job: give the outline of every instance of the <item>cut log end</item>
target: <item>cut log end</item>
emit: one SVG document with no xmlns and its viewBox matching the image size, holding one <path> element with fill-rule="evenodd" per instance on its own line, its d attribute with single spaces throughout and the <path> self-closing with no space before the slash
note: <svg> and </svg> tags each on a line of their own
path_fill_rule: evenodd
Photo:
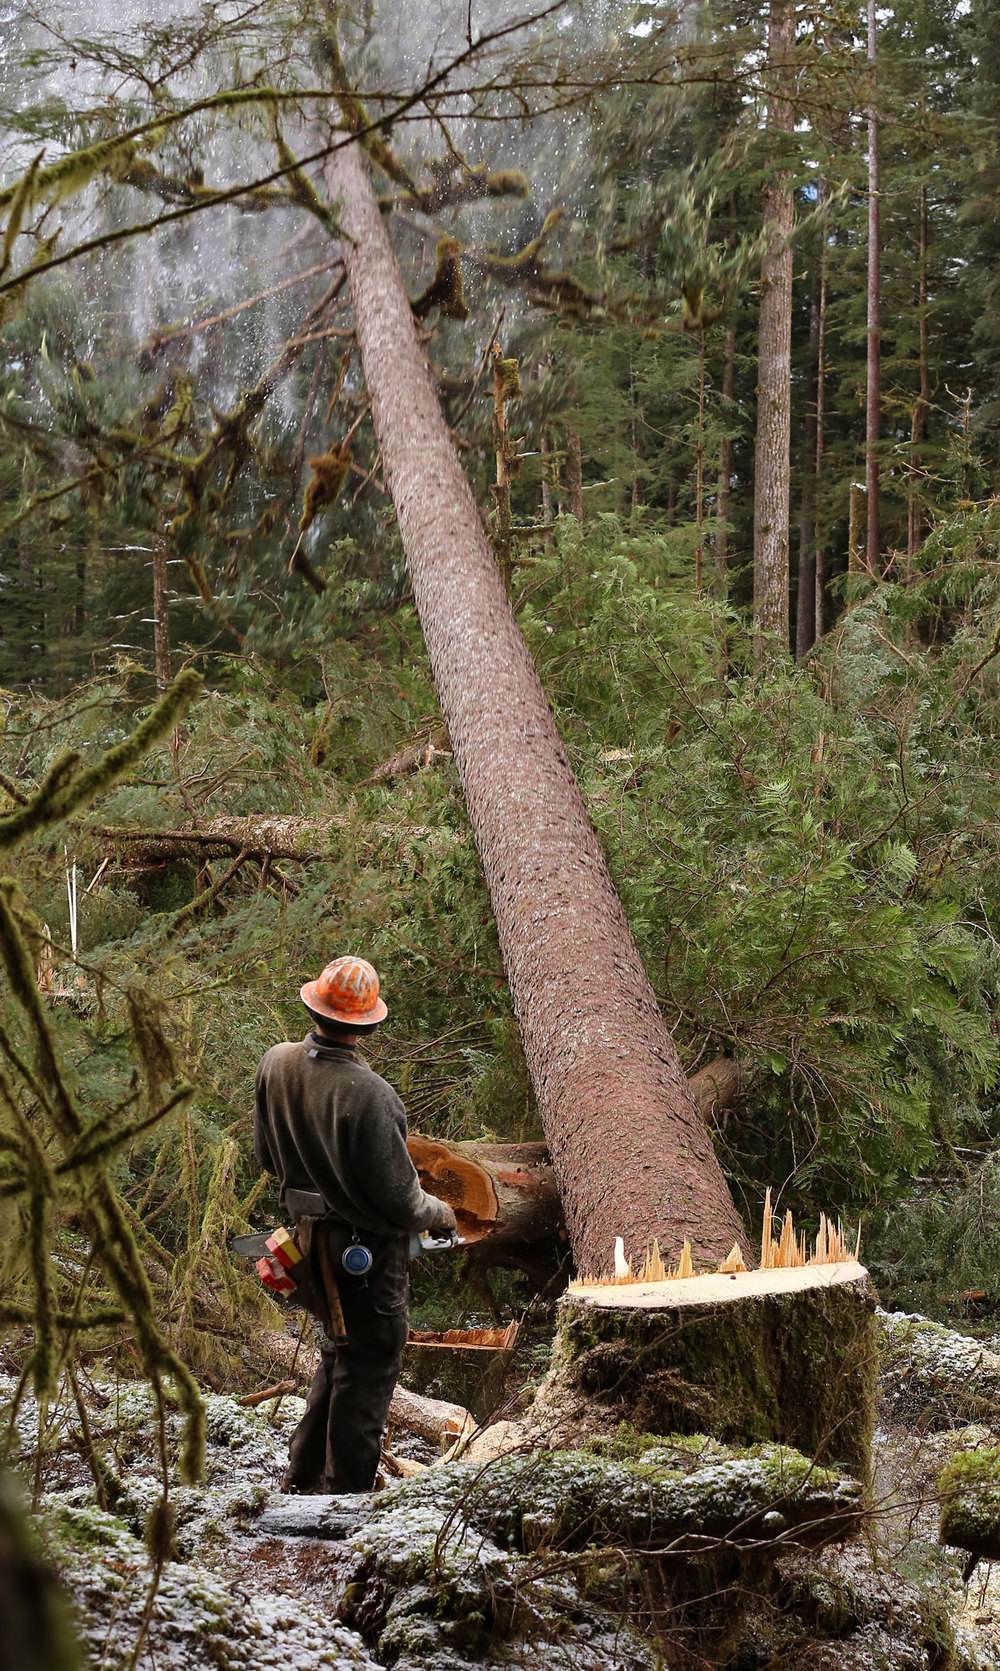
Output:
<svg viewBox="0 0 1000 1671">
<path fill-rule="evenodd" d="M 406 1143 L 424 1189 L 449 1203 L 455 1211 L 459 1233 L 468 1245 L 490 1239 L 491 1243 L 524 1245 L 559 1236 L 562 1229 L 562 1214 L 555 1179 L 543 1144 L 504 1145 L 472 1142 L 455 1143 L 411 1133 Z"/>
<path fill-rule="evenodd" d="M 411 1134 L 406 1145 L 421 1178 L 422 1188 L 448 1202 L 455 1212 L 460 1235 L 468 1242 L 478 1241 L 490 1233 L 500 1216 L 497 1191 L 485 1166 L 462 1155 L 456 1146 Z"/>
</svg>

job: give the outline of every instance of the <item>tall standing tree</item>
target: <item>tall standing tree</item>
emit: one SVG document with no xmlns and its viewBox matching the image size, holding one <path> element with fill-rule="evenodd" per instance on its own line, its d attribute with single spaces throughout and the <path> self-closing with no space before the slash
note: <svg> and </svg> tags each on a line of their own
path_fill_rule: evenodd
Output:
<svg viewBox="0 0 1000 1671">
<path fill-rule="evenodd" d="M 865 484 L 867 509 L 866 564 L 871 573 L 878 573 L 880 537 L 880 462 L 879 457 L 881 389 L 880 254 L 880 143 L 877 92 L 877 29 L 876 0 L 867 0 L 867 56 L 870 81 L 868 112 L 868 234 L 867 257 L 867 327 Z"/>
<path fill-rule="evenodd" d="M 616 1235 L 636 1254 L 654 1237 L 673 1250 L 687 1237 L 701 1259 L 716 1259 L 743 1237 L 743 1229 L 629 928 L 535 668 L 485 538 L 481 518 L 448 434 L 416 334 L 411 307 L 359 144 L 338 149 L 326 166 L 327 186 L 337 209 L 374 426 L 396 512 L 420 620 L 495 915 L 504 961 L 577 1263 L 591 1272 L 608 1269 Z"/>
<path fill-rule="evenodd" d="M 789 628 L 789 537 L 790 485 L 793 184 L 786 148 L 794 127 L 793 92 L 796 18 L 794 0 L 771 0 L 768 30 L 768 103 L 766 129 L 775 151 L 763 193 L 762 212 L 768 237 L 761 267 L 758 349 L 758 384 L 754 503 L 754 617 L 759 655 L 768 641 L 776 639 L 787 648 Z"/>
</svg>

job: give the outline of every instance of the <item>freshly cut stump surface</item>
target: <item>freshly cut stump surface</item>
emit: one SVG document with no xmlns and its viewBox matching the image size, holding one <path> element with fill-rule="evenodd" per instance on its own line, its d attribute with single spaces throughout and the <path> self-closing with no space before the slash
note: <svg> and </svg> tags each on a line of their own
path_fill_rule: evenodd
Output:
<svg viewBox="0 0 1000 1671">
<path fill-rule="evenodd" d="M 853 1262 L 698 1277 L 656 1283 L 574 1287 L 560 1300 L 554 1362 L 530 1412 L 533 1424 L 556 1432 L 563 1423 L 599 1429 L 623 1422 L 647 1434 L 706 1433 L 731 1444 L 778 1440 L 825 1464 L 840 1464 L 863 1482 L 869 1480 L 877 1352 L 874 1293 L 864 1266 Z"/>
</svg>

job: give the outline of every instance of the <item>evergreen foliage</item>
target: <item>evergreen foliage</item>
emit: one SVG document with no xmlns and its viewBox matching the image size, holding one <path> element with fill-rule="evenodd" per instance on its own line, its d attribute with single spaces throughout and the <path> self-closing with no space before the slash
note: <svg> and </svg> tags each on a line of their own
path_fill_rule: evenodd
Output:
<svg viewBox="0 0 1000 1671">
<path fill-rule="evenodd" d="M 494 473 L 488 357 L 495 334 L 509 372 L 520 467 L 512 482 L 511 592 L 654 985 L 690 1071 L 724 1053 L 739 1058 L 745 1089 L 717 1121 L 717 1143 L 750 1219 L 768 1182 L 806 1218 L 834 1202 L 865 1222 L 890 1289 L 933 1303 L 965 1286 L 1000 1298 L 995 1271 L 997 1107 L 997 553 L 996 8 L 993 0 L 905 0 L 880 14 L 879 107 L 883 125 L 883 574 L 850 573 L 850 503 L 863 446 L 866 80 L 860 11 L 802 13 L 796 50 L 798 128 L 780 157 L 765 142 L 759 13 L 727 4 L 678 25 L 666 8 L 606 6 L 585 33 L 552 19 L 481 49 L 420 16 L 392 35 L 381 8 L 340 8 L 342 56 L 316 6 L 293 36 L 285 8 L 266 6 L 59 44 L 19 15 L 3 80 L 0 281 L 0 836 L 10 872 L 0 891 L 3 1312 L 19 1368 L 46 1395 L 78 1344 L 176 1383 L 198 1433 L 194 1387 L 254 1374 L 232 1360 L 252 1315 L 266 1336 L 282 1315 L 225 1256 L 225 1238 L 278 1209 L 251 1161 L 248 1081 L 263 1050 L 304 1026 L 296 989 L 337 950 L 363 950 L 383 972 L 393 1023 L 371 1048 L 422 1130 L 455 1138 L 539 1136 L 489 911 L 416 622 L 370 422 L 321 174 L 317 110 L 363 128 L 447 416 L 482 505 Z M 820 558 L 820 641 L 807 665 L 756 671 L 748 638 L 761 189 L 779 163 L 796 182 L 792 488 Z M 302 821 L 310 832 L 297 856 L 156 852 L 165 831 L 195 835 L 215 818 Z M 85 877 L 77 958 L 70 956 L 66 856 Z M 184 672 L 154 706 L 154 629 Z M 569 450 L 581 444 L 584 524 L 572 516 Z M 413 62 L 461 65 L 415 96 Z M 82 68 L 73 97 L 54 90 L 69 51 Z M 53 269 L 74 239 L 90 251 Z M 810 330 L 822 289 L 823 342 Z"/>
</svg>

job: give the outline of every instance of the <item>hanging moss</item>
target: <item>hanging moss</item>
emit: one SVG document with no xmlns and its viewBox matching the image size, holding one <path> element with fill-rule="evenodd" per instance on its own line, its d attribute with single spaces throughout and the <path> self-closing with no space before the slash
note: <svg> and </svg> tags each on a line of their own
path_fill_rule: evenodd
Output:
<svg viewBox="0 0 1000 1671">
<path fill-rule="evenodd" d="M 333 233 L 336 229 L 335 217 L 329 207 L 322 202 L 312 184 L 299 166 L 296 158 L 279 132 L 276 137 L 278 155 L 281 166 L 288 170 L 288 195 L 293 202 L 316 217 L 328 232 Z"/>
<path fill-rule="evenodd" d="M 497 399 L 506 402 L 519 398 L 522 392 L 519 377 L 518 360 L 511 358 L 506 358 L 496 355 L 493 362 L 495 394 Z"/>
<path fill-rule="evenodd" d="M 12 848 L 25 837 L 66 818 L 75 810 L 111 788 L 147 753 L 154 743 L 174 729 L 200 688 L 203 681 L 193 669 L 187 669 L 179 674 L 147 717 L 128 738 L 106 752 L 92 767 L 80 769 L 81 757 L 73 751 L 63 755 L 50 770 L 36 793 L 24 806 L 0 819 L 0 852 Z"/>
<path fill-rule="evenodd" d="M 45 152 L 39 152 L 17 185 L 10 206 L 0 258 L 0 277 L 6 272 L 12 259 L 14 246 L 19 235 L 25 214 L 32 204 L 40 163 Z"/>
<path fill-rule="evenodd" d="M 27 1061 L 4 1033 L 0 1039 L 4 1053 L 36 1103 L 30 1123 L 5 1072 L 0 1077 L 0 1104 L 7 1115 L 0 1150 L 20 1164 L 29 1195 L 23 1212 L 29 1271 L 34 1291 L 30 1317 L 36 1339 L 27 1363 L 41 1404 L 52 1392 L 55 1380 L 57 1335 L 64 1315 L 56 1309 L 56 1269 L 50 1259 L 53 1209 L 68 1198 L 90 1240 L 93 1261 L 103 1269 L 111 1294 L 130 1321 L 135 1350 L 144 1370 L 157 1387 L 167 1378 L 186 1418 L 181 1461 L 182 1476 L 193 1481 L 203 1466 L 205 1433 L 204 1410 L 194 1377 L 159 1332 L 150 1285 L 128 1217 L 104 1171 L 104 1163 L 120 1144 L 164 1115 L 172 1104 L 150 1109 L 139 1122 L 88 1121 L 64 1072 L 51 1021 L 39 993 L 28 941 L 32 917 L 13 879 L 0 880 L 0 956 L 32 1046 L 33 1061 Z M 75 752 L 62 756 L 50 770 L 36 794 L 0 822 L 0 847 L 11 847 L 26 834 L 53 825 L 119 780 L 180 718 L 201 682 L 189 671 L 177 678 L 161 701 L 131 735 L 86 769 Z M 165 1071 L 170 1052 L 155 1023 L 139 1003 L 139 1029 L 153 1082 Z M 191 1095 L 190 1085 L 175 1086 L 173 1103 Z M 69 1325 L 70 1338 L 93 1321 L 82 1318 Z M 42 1122 L 44 1140 L 36 1134 L 34 1121 Z"/>
<path fill-rule="evenodd" d="M 177 1076 L 174 1054 L 163 1030 L 161 1008 L 150 995 L 146 987 L 134 984 L 126 987 L 126 998 L 132 1035 L 141 1060 L 146 1080 L 150 1107 L 161 1102 L 166 1086 Z"/>
<path fill-rule="evenodd" d="M 422 320 L 436 307 L 444 317 L 466 320 L 469 316 L 469 310 L 464 300 L 463 283 L 460 263 L 461 245 L 454 237 L 444 237 L 438 242 L 436 254 L 436 271 L 431 282 L 420 296 L 411 302 L 411 308 L 415 317 Z"/>
<path fill-rule="evenodd" d="M 334 443 L 326 454 L 310 456 L 309 462 L 313 474 L 306 491 L 303 513 L 299 523 L 300 532 L 307 530 L 321 509 L 335 502 L 342 488 L 352 462 L 352 452 L 348 446 Z"/>
</svg>

